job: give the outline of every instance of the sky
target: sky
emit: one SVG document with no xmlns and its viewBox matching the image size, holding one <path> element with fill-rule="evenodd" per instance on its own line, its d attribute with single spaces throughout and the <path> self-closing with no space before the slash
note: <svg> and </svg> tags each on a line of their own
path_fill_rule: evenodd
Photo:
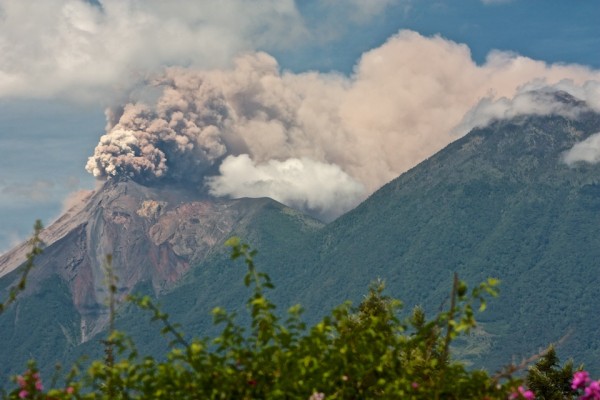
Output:
<svg viewBox="0 0 600 400">
<path fill-rule="evenodd" d="M 145 184 L 166 179 L 202 187 L 218 197 L 269 196 L 329 221 L 353 207 L 382 185 L 428 157 L 469 130 L 494 118 L 526 112 L 546 112 L 553 107 L 526 96 L 529 89 L 550 86 L 568 89 L 600 109 L 600 3 L 596 0 L 303 0 L 225 0 L 217 2 L 206 0 L 44 0 L 0 0 L 0 237 L 0 254 L 26 238 L 37 217 L 48 225 L 84 191 L 93 190 L 101 180 L 125 174 Z"/>
</svg>

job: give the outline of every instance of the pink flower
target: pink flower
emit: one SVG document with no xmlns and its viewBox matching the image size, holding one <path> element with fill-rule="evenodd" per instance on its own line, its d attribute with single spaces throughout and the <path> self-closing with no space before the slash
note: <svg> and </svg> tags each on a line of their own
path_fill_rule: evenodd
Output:
<svg viewBox="0 0 600 400">
<path fill-rule="evenodd" d="M 27 398 L 29 393 L 25 390 L 21 390 L 19 393 L 19 398 L 23 399 Z"/>
<path fill-rule="evenodd" d="M 419 386 L 420 385 L 416 382 L 412 382 L 411 386 L 412 386 L 413 389 L 417 389 Z"/>
<path fill-rule="evenodd" d="M 535 399 L 535 395 L 534 394 L 531 390 L 526 390 L 528 391 L 520 391 L 523 397 L 528 400 L 533 400 Z M 520 389 L 522 389 L 521 387 Z"/>
<path fill-rule="evenodd" d="M 35 384 L 35 386 L 36 390 L 41 391 L 43 390 L 43 385 L 41 381 L 39 380 L 37 380 Z"/>
<path fill-rule="evenodd" d="M 589 386 L 585 388 L 585 392 L 584 396 L 581 397 L 582 400 L 600 400 L 600 382 L 596 381 L 592 381 L 589 385 Z"/>
<path fill-rule="evenodd" d="M 26 386 L 26 382 L 24 378 L 21 376 L 17 376 L 17 382 L 20 387 L 23 388 Z"/>
<path fill-rule="evenodd" d="M 523 398 L 527 400 L 533 400 L 536 398 L 535 397 L 534 393 L 530 390 L 524 390 L 526 389 L 522 387 L 524 386 L 519 386 L 518 388 L 518 392 L 513 392 L 509 397 L 510 400 L 521 398 Z"/>
<path fill-rule="evenodd" d="M 588 372 L 584 371 L 578 371 L 574 373 L 571 387 L 575 390 L 585 388 L 586 385 L 590 380 Z"/>
<path fill-rule="evenodd" d="M 74 392 L 74 388 L 70 386 L 65 389 L 65 390 L 67 394 L 73 394 Z"/>
</svg>

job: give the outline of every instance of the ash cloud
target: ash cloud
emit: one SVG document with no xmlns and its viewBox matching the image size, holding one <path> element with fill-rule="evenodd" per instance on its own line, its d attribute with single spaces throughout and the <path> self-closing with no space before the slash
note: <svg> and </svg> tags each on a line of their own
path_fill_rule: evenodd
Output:
<svg viewBox="0 0 600 400">
<path fill-rule="evenodd" d="M 387 182 L 436 152 L 476 125 L 528 112 L 548 113 L 565 111 L 545 96 L 531 97 L 532 88 L 548 86 L 573 92 L 595 105 L 599 72 L 582 66 L 548 64 L 510 53 L 492 52 L 482 66 L 472 60 L 468 47 L 437 36 L 425 37 L 410 31 L 401 31 L 381 46 L 362 55 L 351 76 L 310 72 L 297 74 L 280 70 L 277 61 L 266 53 L 249 53 L 236 59 L 233 67 L 226 69 L 169 68 L 132 93 L 129 104 L 112 108 L 108 113 L 107 131 L 87 164 L 87 170 L 100 179 L 126 175 L 148 184 L 161 179 L 197 184 L 205 183 L 213 194 L 221 196 L 271 196 L 327 218 L 334 218 Z M 218 169 L 220 174 L 205 180 L 205 175 Z"/>
<path fill-rule="evenodd" d="M 201 82 L 186 82 L 187 87 L 182 87 L 165 76 L 163 80 L 156 81 L 155 85 L 167 85 L 162 95 L 152 109 L 142 103 L 128 104 L 123 108 L 117 123 L 113 125 L 109 122 L 108 133 L 101 137 L 93 155 L 88 162 L 85 168 L 96 177 L 110 177 L 127 176 L 142 182 L 151 182 L 168 176 L 172 180 L 185 180 L 195 181 L 202 179 L 200 175 L 227 151 L 220 134 L 224 127 L 228 112 L 226 104 L 217 96 L 202 95 L 203 86 Z M 115 116 L 111 111 L 108 121 Z M 167 167 L 167 159 L 171 161 Z"/>
<path fill-rule="evenodd" d="M 85 206 L 87 201 L 95 192 L 95 190 L 84 189 L 80 189 L 73 192 L 69 193 L 62 203 L 62 209 L 59 215 L 62 215 L 72 210 L 77 210 Z"/>
</svg>

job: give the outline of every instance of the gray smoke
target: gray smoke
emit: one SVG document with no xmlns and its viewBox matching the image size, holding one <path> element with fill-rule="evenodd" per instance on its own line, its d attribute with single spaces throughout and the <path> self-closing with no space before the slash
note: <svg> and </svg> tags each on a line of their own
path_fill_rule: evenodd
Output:
<svg viewBox="0 0 600 400">
<path fill-rule="evenodd" d="M 252 53 L 239 57 L 231 69 L 198 70 L 182 68 L 169 68 L 132 94 L 131 103 L 108 111 L 108 126 L 86 168 L 98 178 L 125 176 L 147 183 L 166 180 L 195 184 L 205 183 L 213 195 L 234 197 L 247 196 L 270 196 L 325 218 L 332 218 L 352 207 L 381 186 L 439 150 L 474 126 L 528 112 L 544 113 L 561 112 L 561 107 L 543 96 L 536 99 L 528 95 L 533 85 L 541 87 L 550 85 L 588 100 L 597 101 L 599 72 L 578 65 L 550 65 L 509 53 L 493 52 L 483 66 L 474 63 L 467 47 L 437 36 L 430 38 L 408 31 L 402 31 L 380 47 L 364 53 L 351 76 L 310 72 L 299 74 L 281 71 L 275 59 L 264 53 Z M 204 179 L 209 170 L 219 175 Z"/>
<path fill-rule="evenodd" d="M 97 177 L 108 177 L 127 176 L 143 182 L 149 182 L 168 177 L 172 180 L 184 180 L 199 181 L 204 170 L 227 152 L 226 147 L 220 135 L 228 118 L 228 110 L 225 101 L 217 95 L 203 94 L 202 90 L 211 90 L 208 86 L 199 81 L 194 91 L 189 87 L 181 87 L 166 77 L 153 84 L 164 87 L 161 97 L 152 108 L 140 103 L 127 104 L 119 115 L 118 122 L 113 125 L 109 123 L 109 132 L 101 137 L 93 155 L 88 161 L 86 169 Z M 114 117 L 111 112 L 109 119 Z"/>
</svg>

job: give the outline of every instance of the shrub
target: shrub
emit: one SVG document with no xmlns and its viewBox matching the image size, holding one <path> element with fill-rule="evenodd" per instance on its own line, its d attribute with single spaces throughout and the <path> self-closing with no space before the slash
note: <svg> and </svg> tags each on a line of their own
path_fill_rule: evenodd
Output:
<svg viewBox="0 0 600 400">
<path fill-rule="evenodd" d="M 104 360 L 97 360 L 83 373 L 75 365 L 64 379 L 65 385 L 45 390 L 34 362 L 23 375 L 15 378 L 15 388 L 4 396 L 13 399 L 323 399 L 471 399 L 528 398 L 530 392 L 517 385 L 521 382 L 510 375 L 501 381 L 482 370 L 467 370 L 463 363 L 452 358 L 450 345 L 458 335 L 468 334 L 475 325 L 474 309 L 485 310 L 485 296 L 496 296 L 498 280 L 490 279 L 469 291 L 466 285 L 455 276 L 448 308 L 429 320 L 418 306 L 405 318 L 400 318 L 401 302 L 384 294 L 384 284 L 375 282 L 362 302 L 354 308 L 350 303 L 341 304 L 314 326 L 307 327 L 301 318 L 302 308 L 298 306 L 291 307 L 284 318 L 280 316 L 266 294 L 273 285 L 268 275 L 257 270 L 253 260 L 255 252 L 235 237 L 226 243 L 232 248 L 232 259 L 242 258 L 246 265 L 244 284 L 252 290 L 246 305 L 250 315 L 250 325 L 244 326 L 237 323 L 235 315 L 219 308 L 213 311 L 214 323 L 222 327 L 221 334 L 212 339 L 196 338 L 188 341 L 177 325 L 171 323 L 167 315 L 148 297 L 131 296 L 129 300 L 152 314 L 152 320 L 162 322 L 162 333 L 171 338 L 170 349 L 166 356 L 160 359 L 150 355 L 140 356 L 128 336 L 111 328 L 104 344 L 107 356 Z M 109 286 L 114 287 L 114 276 L 109 274 Z"/>
</svg>

